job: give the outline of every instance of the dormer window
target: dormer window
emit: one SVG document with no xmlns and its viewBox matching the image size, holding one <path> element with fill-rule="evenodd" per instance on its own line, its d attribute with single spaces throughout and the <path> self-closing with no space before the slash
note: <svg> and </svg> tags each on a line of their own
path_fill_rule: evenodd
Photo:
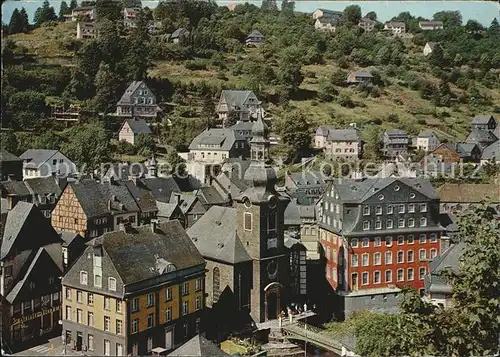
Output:
<svg viewBox="0 0 500 357">
<path fill-rule="evenodd" d="M 370 207 L 368 206 L 364 206 L 363 209 L 363 215 L 370 215 Z"/>
</svg>

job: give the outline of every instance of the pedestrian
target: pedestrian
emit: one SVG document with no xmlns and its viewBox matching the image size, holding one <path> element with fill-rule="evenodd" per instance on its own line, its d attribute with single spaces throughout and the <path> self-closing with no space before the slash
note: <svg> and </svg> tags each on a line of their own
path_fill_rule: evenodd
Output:
<svg viewBox="0 0 500 357">
<path fill-rule="evenodd" d="M 304 312 L 307 312 L 307 303 L 304 303 Z"/>
</svg>

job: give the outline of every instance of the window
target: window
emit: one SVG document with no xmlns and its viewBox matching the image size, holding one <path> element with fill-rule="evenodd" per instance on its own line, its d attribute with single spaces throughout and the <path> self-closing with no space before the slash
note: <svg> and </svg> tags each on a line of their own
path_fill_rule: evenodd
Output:
<svg viewBox="0 0 500 357">
<path fill-rule="evenodd" d="M 116 300 L 116 311 L 117 313 L 121 313 L 122 311 L 122 302 L 120 300 Z"/>
<path fill-rule="evenodd" d="M 94 297 L 92 293 L 88 293 L 87 300 L 88 305 L 93 305 L 94 299 Z"/>
<path fill-rule="evenodd" d="M 149 293 L 147 296 L 147 307 L 150 307 L 154 305 L 154 297 L 152 293 Z"/>
<path fill-rule="evenodd" d="M 392 229 L 393 227 L 393 221 L 392 219 L 388 219 L 387 222 L 387 226 L 386 224 L 387 229 Z"/>
<path fill-rule="evenodd" d="M 81 309 L 77 309 L 77 323 L 82 323 L 83 319 L 83 313 Z"/>
<path fill-rule="evenodd" d="M 88 326 L 94 326 L 94 316 L 93 312 L 88 312 L 88 322 L 87 320 Z"/>
<path fill-rule="evenodd" d="M 170 322 L 172 319 L 172 308 L 170 307 L 168 307 L 165 312 L 166 320 L 166 322 Z"/>
<path fill-rule="evenodd" d="M 110 317 L 106 316 L 104 318 L 104 331 L 110 331 Z"/>
<path fill-rule="evenodd" d="M 104 355 L 106 356 L 110 356 L 111 349 L 110 345 L 110 341 L 105 339 L 104 340 Z"/>
<path fill-rule="evenodd" d="M 147 342 L 147 351 L 148 353 L 151 352 L 153 344 L 153 339 L 152 337 L 148 337 Z"/>
<path fill-rule="evenodd" d="M 362 275 L 362 285 L 366 285 L 369 284 L 369 279 L 368 272 L 363 272 Z"/>
<path fill-rule="evenodd" d="M 116 345 L 116 356 L 123 356 L 123 345 L 118 343 Z"/>
<path fill-rule="evenodd" d="M 83 292 L 79 290 L 77 290 L 77 295 L 76 293 L 77 301 L 78 303 L 82 303 L 83 299 Z"/>
<path fill-rule="evenodd" d="M 197 334 L 199 333 L 201 320 L 200 318 L 197 318 L 195 322 L 195 330 Z"/>
<path fill-rule="evenodd" d="M 362 247 L 365 248 L 369 247 L 369 238 L 363 238 L 362 243 Z"/>
<path fill-rule="evenodd" d="M 88 335 L 88 342 L 87 346 L 89 351 L 93 351 L 94 349 L 94 340 L 93 335 L 89 334 Z"/>
<path fill-rule="evenodd" d="M 112 277 L 111 276 L 108 280 L 108 289 L 111 291 L 116 291 L 116 279 Z"/>
<path fill-rule="evenodd" d="M 408 226 L 410 227 L 414 227 L 415 225 L 415 220 L 413 218 L 409 218 L 408 221 Z"/>
<path fill-rule="evenodd" d="M 116 334 L 120 334 L 120 336 L 123 332 L 123 322 L 120 320 L 116 320 Z"/>
<path fill-rule="evenodd" d="M 400 204 L 398 207 L 398 213 L 403 214 L 401 213 L 405 213 L 405 206 L 404 204 Z"/>
<path fill-rule="evenodd" d="M 367 253 L 363 254 L 362 255 L 362 266 L 368 266 L 369 264 L 369 254 Z"/>
<path fill-rule="evenodd" d="M 201 278 L 197 278 L 195 281 L 195 291 L 200 291 L 202 287 L 202 280 Z"/>
<path fill-rule="evenodd" d="M 376 215 L 382 215 L 382 207 L 380 206 L 376 206 Z"/>
<path fill-rule="evenodd" d="M 134 312 L 138 311 L 138 298 L 134 298 L 132 301 L 132 312 Z"/>
<path fill-rule="evenodd" d="M 388 283 L 392 282 L 392 270 L 386 270 L 385 273 L 385 282 Z"/>
<path fill-rule="evenodd" d="M 270 212 L 268 216 L 268 231 L 275 231 L 276 229 L 277 221 L 276 223 L 277 217 L 275 212 Z"/>
<path fill-rule="evenodd" d="M 380 220 L 376 220 L 375 223 L 375 229 L 381 229 L 382 227 L 382 222 Z"/>
<path fill-rule="evenodd" d="M 409 250 L 408 252 L 407 250 L 407 262 L 409 263 L 414 262 L 414 252 L 413 250 Z"/>
<path fill-rule="evenodd" d="M 408 268 L 407 273 L 407 280 L 409 281 L 413 281 L 414 279 L 414 272 L 413 268 Z"/>
<path fill-rule="evenodd" d="M 391 236 L 387 236 L 385 239 L 385 242 L 386 246 L 390 247 L 391 245 L 392 247 L 392 238 Z"/>
<path fill-rule="evenodd" d="M 378 253 L 374 253 L 374 265 L 381 265 L 381 253 L 377 252 Z"/>
<path fill-rule="evenodd" d="M 182 309 L 183 313 L 183 315 L 187 315 L 189 312 L 189 302 L 187 301 L 183 301 Z"/>
<path fill-rule="evenodd" d="M 402 251 L 398 251 L 397 254 L 397 263 L 404 263 L 404 252 Z"/>
<path fill-rule="evenodd" d="M 430 251 L 430 259 L 434 259 L 435 258 L 437 254 L 437 250 L 433 248 Z"/>
<path fill-rule="evenodd" d="M 358 265 L 358 256 L 357 254 L 353 254 L 351 257 L 351 263 L 352 267 L 357 267 Z"/>
<path fill-rule="evenodd" d="M 398 245 L 403 245 L 404 243 L 404 236 L 400 236 L 402 235 L 398 236 Z"/>
<path fill-rule="evenodd" d="M 422 227 L 426 227 L 427 225 L 427 219 L 425 217 L 421 217 L 420 220 L 420 226 Z"/>
<path fill-rule="evenodd" d="M 402 269 L 398 269 L 397 272 L 397 281 L 399 282 L 404 280 L 404 270 Z"/>
<path fill-rule="evenodd" d="M 108 297 L 104 297 L 104 309 L 106 310 L 110 310 L 110 298 Z"/>
<path fill-rule="evenodd" d="M 201 296 L 197 296 L 196 298 L 195 305 L 195 311 L 197 311 L 201 309 Z"/>
<path fill-rule="evenodd" d="M 392 264 L 392 252 L 385 252 L 385 264 Z"/>
<path fill-rule="evenodd" d="M 405 220 L 401 218 L 401 219 L 398 220 L 398 228 L 404 228 L 405 226 Z"/>
<path fill-rule="evenodd" d="M 420 206 L 420 212 L 427 212 L 427 204 L 425 203 L 421 203 Z"/>
<path fill-rule="evenodd" d="M 380 271 L 375 271 L 374 274 L 374 278 L 373 276 L 374 282 L 374 284 L 380 284 L 381 280 Z"/>
<path fill-rule="evenodd" d="M 138 329 L 138 319 L 134 319 L 132 322 L 132 333 L 137 333 Z"/>
<path fill-rule="evenodd" d="M 370 228 L 370 222 L 368 221 L 364 221 L 363 224 L 363 230 L 369 230 Z"/>
<path fill-rule="evenodd" d="M 149 313 L 147 317 L 147 328 L 152 328 L 153 326 L 153 313 Z"/>
<path fill-rule="evenodd" d="M 220 294 L 220 271 L 218 267 L 215 267 L 213 270 L 213 302 L 215 303 L 219 300 Z"/>
<path fill-rule="evenodd" d="M 168 301 L 172 300 L 172 290 L 169 286 L 167 289 L 166 287 L 166 301 Z"/>
<path fill-rule="evenodd" d="M 245 212 L 244 215 L 244 229 L 248 231 L 252 231 L 252 214 L 248 212 Z"/>
<path fill-rule="evenodd" d="M 71 290 L 70 288 L 66 288 L 66 298 L 67 300 L 71 300 Z"/>
<path fill-rule="evenodd" d="M 412 235 L 408 235 L 407 239 L 407 243 L 410 244 L 414 244 L 414 236 Z"/>
<path fill-rule="evenodd" d="M 430 236 L 430 242 L 432 243 L 436 243 L 437 241 L 437 234 L 435 233 L 431 233 Z"/>
<path fill-rule="evenodd" d="M 88 281 L 88 275 L 86 271 L 81 271 L 80 274 L 80 284 L 85 285 L 87 285 Z"/>
<path fill-rule="evenodd" d="M 408 208 L 408 212 L 410 213 L 414 213 L 415 211 L 415 205 L 413 204 L 409 204 Z"/>
<path fill-rule="evenodd" d="M 374 246 L 376 247 L 380 247 L 381 245 L 381 237 L 375 237 L 374 240 Z"/>
<path fill-rule="evenodd" d="M 101 278 L 101 276 L 97 274 L 95 275 L 94 276 L 94 285 L 95 287 L 99 287 L 99 289 L 102 285 Z"/>
<path fill-rule="evenodd" d="M 419 260 L 422 261 L 426 260 L 426 250 L 424 249 L 420 249 L 419 252 Z"/>
<path fill-rule="evenodd" d="M 392 205 L 388 205 L 387 208 L 387 214 L 393 214 L 393 207 Z"/>
<path fill-rule="evenodd" d="M 364 206 L 363 211 L 363 215 L 370 215 L 370 207 L 368 206 Z"/>
<path fill-rule="evenodd" d="M 188 322 L 186 322 L 188 321 L 184 322 L 183 327 L 184 333 L 184 337 L 187 337 L 188 335 L 189 330 L 188 327 Z"/>
<path fill-rule="evenodd" d="M 184 295 L 188 295 L 189 293 L 189 282 L 184 282 L 182 286 L 182 293 L 183 297 Z"/>
<path fill-rule="evenodd" d="M 424 279 L 426 272 L 426 268 L 424 267 L 420 267 L 419 270 L 419 280 L 424 280 Z"/>
<path fill-rule="evenodd" d="M 358 247 L 358 239 L 354 238 L 352 239 L 351 240 L 351 247 L 356 248 Z"/>
<path fill-rule="evenodd" d="M 421 234 L 419 240 L 420 244 L 425 244 L 426 242 L 426 234 Z"/>
</svg>

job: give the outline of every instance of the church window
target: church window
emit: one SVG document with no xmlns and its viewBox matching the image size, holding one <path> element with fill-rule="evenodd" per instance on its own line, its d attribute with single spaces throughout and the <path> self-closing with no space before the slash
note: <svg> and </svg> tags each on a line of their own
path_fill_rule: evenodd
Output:
<svg viewBox="0 0 500 357">
<path fill-rule="evenodd" d="M 276 229 L 276 213 L 274 212 L 270 212 L 268 218 L 268 231 L 275 231 Z"/>
<path fill-rule="evenodd" d="M 252 214 L 248 212 L 245 212 L 244 215 L 244 229 L 248 231 L 252 231 Z"/>
<path fill-rule="evenodd" d="M 215 303 L 219 300 L 220 294 L 220 271 L 218 267 L 215 267 L 213 270 L 213 302 Z"/>
</svg>

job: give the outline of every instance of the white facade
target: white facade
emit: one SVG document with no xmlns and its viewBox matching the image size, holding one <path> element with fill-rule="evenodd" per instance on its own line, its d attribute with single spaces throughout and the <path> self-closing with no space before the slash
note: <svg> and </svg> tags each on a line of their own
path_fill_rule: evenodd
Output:
<svg viewBox="0 0 500 357">
<path fill-rule="evenodd" d="M 129 125 L 128 122 L 125 122 L 121 129 L 119 133 L 119 140 L 122 141 L 122 140 L 127 142 L 133 145 L 135 145 L 135 135 Z"/>
<path fill-rule="evenodd" d="M 389 22 L 384 25 L 384 30 L 389 31 L 391 31 L 394 35 L 398 35 L 402 34 L 406 32 L 405 24 L 403 23 Z"/>
<path fill-rule="evenodd" d="M 23 179 L 39 177 L 46 177 L 50 176 L 54 174 L 63 176 L 73 174 L 78 172 L 76 165 L 64 155 L 58 151 L 57 151 L 44 162 L 40 164 L 35 164 L 27 160 L 24 161 L 23 168 Z"/>
<path fill-rule="evenodd" d="M 332 23 L 322 23 L 318 18 L 315 22 L 315 28 L 318 30 L 334 32 L 336 31 L 336 26 L 331 24 Z"/>
<path fill-rule="evenodd" d="M 77 39 L 96 39 L 98 34 L 97 27 L 94 22 L 78 22 L 77 25 L 77 36 L 76 34 Z"/>
<path fill-rule="evenodd" d="M 433 134 L 433 135 L 422 137 L 417 137 L 417 150 L 421 150 L 427 152 L 429 152 L 435 150 L 439 144 L 437 137 Z"/>
</svg>

